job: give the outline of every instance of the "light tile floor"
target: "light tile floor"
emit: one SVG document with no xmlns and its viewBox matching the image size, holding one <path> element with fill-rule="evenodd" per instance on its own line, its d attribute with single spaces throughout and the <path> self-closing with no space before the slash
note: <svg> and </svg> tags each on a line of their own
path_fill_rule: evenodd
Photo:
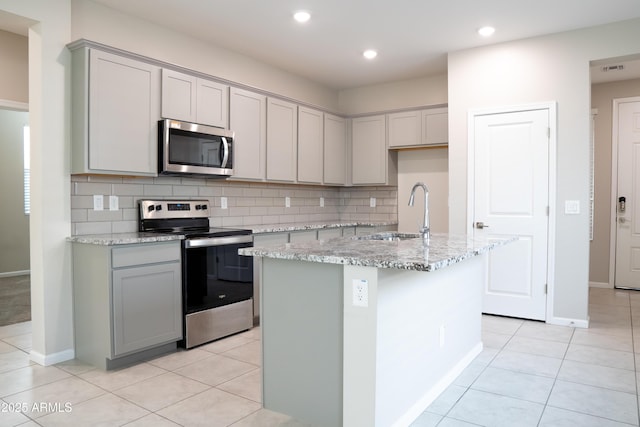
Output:
<svg viewBox="0 0 640 427">
<path fill-rule="evenodd" d="M 416 421 L 412 426 L 516 426 L 619 426 L 638 425 L 638 385 L 640 370 L 635 367 L 640 361 L 640 292 L 607 290 L 592 288 L 590 292 L 590 328 L 586 330 L 493 316 L 483 316 L 483 338 L 485 349 L 442 395 Z M 260 381 L 260 328 L 187 351 L 181 351 L 116 371 L 103 372 L 74 360 L 46 368 L 32 363 L 27 355 L 31 345 L 30 322 L 0 327 L 0 426 L 196 426 L 302 426 L 295 419 L 261 408 Z"/>
</svg>

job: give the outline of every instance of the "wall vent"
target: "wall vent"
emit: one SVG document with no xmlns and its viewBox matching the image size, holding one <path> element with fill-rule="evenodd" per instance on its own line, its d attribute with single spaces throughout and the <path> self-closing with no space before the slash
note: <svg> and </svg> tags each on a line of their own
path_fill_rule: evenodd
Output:
<svg viewBox="0 0 640 427">
<path fill-rule="evenodd" d="M 604 66 L 600 69 L 604 72 L 613 71 L 621 71 L 624 69 L 624 65 L 620 64 L 618 65 L 610 65 Z"/>
</svg>

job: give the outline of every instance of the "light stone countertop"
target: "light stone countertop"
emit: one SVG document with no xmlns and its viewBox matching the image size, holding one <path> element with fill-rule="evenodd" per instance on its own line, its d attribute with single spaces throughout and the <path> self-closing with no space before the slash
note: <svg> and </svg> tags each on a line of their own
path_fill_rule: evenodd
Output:
<svg viewBox="0 0 640 427">
<path fill-rule="evenodd" d="M 138 232 L 133 232 L 131 233 L 120 233 L 106 234 L 84 235 L 68 237 L 67 240 L 73 243 L 77 243 L 98 245 L 107 246 L 131 244 L 150 243 L 172 241 L 185 239 L 183 235 L 175 234 L 165 234 Z"/>
<path fill-rule="evenodd" d="M 239 254 L 244 255 L 289 260 L 297 260 L 324 263 L 423 271 L 435 271 L 517 240 L 517 237 L 488 238 L 479 236 L 453 235 L 442 233 L 433 233 L 427 246 L 421 238 L 401 240 L 376 240 L 368 236 L 345 238 L 336 238 L 325 240 L 252 247 L 240 249 Z M 390 233 L 378 233 L 384 235 Z"/>
<path fill-rule="evenodd" d="M 239 226 L 236 228 L 244 228 L 251 229 L 254 234 L 297 231 L 312 230 L 346 227 L 367 227 L 390 226 L 395 226 L 399 223 L 396 221 L 342 221 L 337 220 L 333 221 L 324 221 L 300 223 L 289 223 L 271 224 L 255 225 Z"/>
<path fill-rule="evenodd" d="M 158 242 L 184 239 L 184 235 L 176 234 L 163 234 L 139 232 L 133 232 L 129 233 L 98 234 L 88 235 L 81 235 L 68 237 L 67 241 L 74 243 L 93 244 L 107 246 L 129 244 Z M 377 221 L 373 222 L 365 221 L 330 221 L 326 222 L 290 223 L 225 227 L 235 229 L 249 229 L 255 234 L 325 229 L 330 228 L 366 226 L 374 227 L 378 226 L 397 225 L 397 221 Z"/>
</svg>

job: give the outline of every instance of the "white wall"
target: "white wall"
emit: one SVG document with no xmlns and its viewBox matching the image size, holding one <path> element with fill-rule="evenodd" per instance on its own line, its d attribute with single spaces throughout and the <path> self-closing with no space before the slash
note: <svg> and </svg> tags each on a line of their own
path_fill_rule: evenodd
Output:
<svg viewBox="0 0 640 427">
<path fill-rule="evenodd" d="M 69 114 L 70 109 L 69 70 L 70 57 L 66 45 L 70 40 L 70 0 L 32 0 L 28 1 L 0 0 L 0 14 L 5 11 L 32 21 L 29 31 L 29 100 L 31 136 L 31 192 L 32 212 L 30 216 L 30 257 L 31 271 L 32 343 L 31 358 L 40 364 L 50 364 L 73 356 L 72 285 L 71 280 L 70 246 L 65 239 L 70 234 L 69 131 Z"/>
<path fill-rule="evenodd" d="M 448 149 L 444 147 L 413 150 L 401 150 L 398 154 L 398 232 L 417 233 L 423 222 L 423 214 L 424 198 L 422 189 L 417 189 L 413 207 L 408 206 L 411 189 L 416 182 L 424 182 L 429 190 L 429 216 L 431 232 L 448 232 Z"/>
<path fill-rule="evenodd" d="M 20 35 L 4 31 L 0 28 L 0 60 L 0 100 L 8 100 L 25 103 L 28 103 L 28 38 Z"/>
<path fill-rule="evenodd" d="M 237 53 L 215 46 L 155 24 L 128 15 L 88 0 L 72 0 L 72 25 L 71 34 L 72 40 L 86 39 L 181 66 L 217 77 L 271 92 L 334 112 L 339 112 L 337 91 L 331 90 L 311 81 Z"/>
<path fill-rule="evenodd" d="M 640 53 L 640 19 L 619 23 L 450 53 L 448 65 L 449 98 L 450 232 L 465 232 L 467 227 L 467 124 L 469 109 L 515 105 L 556 100 L 558 106 L 557 169 L 556 203 L 555 266 L 553 297 L 553 317 L 559 319 L 588 320 L 589 222 L 589 156 L 590 88 L 589 61 Z M 580 200 L 581 215 L 563 215 L 564 200 Z"/>
<path fill-rule="evenodd" d="M 0 194 L 3 206 L 2 211 L 2 220 L 0 224 L 0 274 L 7 273 L 17 273 L 29 270 L 29 217 L 24 213 L 23 180 L 23 127 L 28 124 L 28 113 L 21 111 L 11 111 L 0 108 L 0 181 L 2 185 Z"/>
<path fill-rule="evenodd" d="M 345 114 L 352 115 L 427 106 L 447 104 L 447 74 L 440 75 L 367 86 L 344 90 L 339 93 L 340 110 Z"/>
</svg>

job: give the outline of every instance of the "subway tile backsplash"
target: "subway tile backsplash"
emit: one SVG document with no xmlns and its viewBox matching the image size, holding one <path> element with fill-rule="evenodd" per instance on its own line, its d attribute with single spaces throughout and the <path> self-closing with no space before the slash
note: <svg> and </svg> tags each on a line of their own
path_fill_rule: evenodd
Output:
<svg viewBox="0 0 640 427">
<path fill-rule="evenodd" d="M 264 183 L 231 182 L 222 180 L 179 177 L 138 178 L 78 175 L 71 177 L 71 218 L 73 235 L 133 232 L 137 231 L 138 223 L 137 200 L 150 198 L 171 199 L 207 199 L 212 207 L 210 222 L 211 226 L 229 226 L 234 227 L 265 224 L 326 221 L 397 221 L 397 187 L 325 187 Z M 93 211 L 93 195 L 103 195 L 105 210 Z M 118 210 L 109 211 L 109 195 L 118 196 Z M 221 208 L 221 197 L 227 197 L 227 209 Z M 370 197 L 376 197 L 376 207 L 370 207 Z M 290 197 L 290 207 L 285 206 L 285 197 Z M 320 197 L 324 197 L 324 207 L 320 207 Z"/>
</svg>

